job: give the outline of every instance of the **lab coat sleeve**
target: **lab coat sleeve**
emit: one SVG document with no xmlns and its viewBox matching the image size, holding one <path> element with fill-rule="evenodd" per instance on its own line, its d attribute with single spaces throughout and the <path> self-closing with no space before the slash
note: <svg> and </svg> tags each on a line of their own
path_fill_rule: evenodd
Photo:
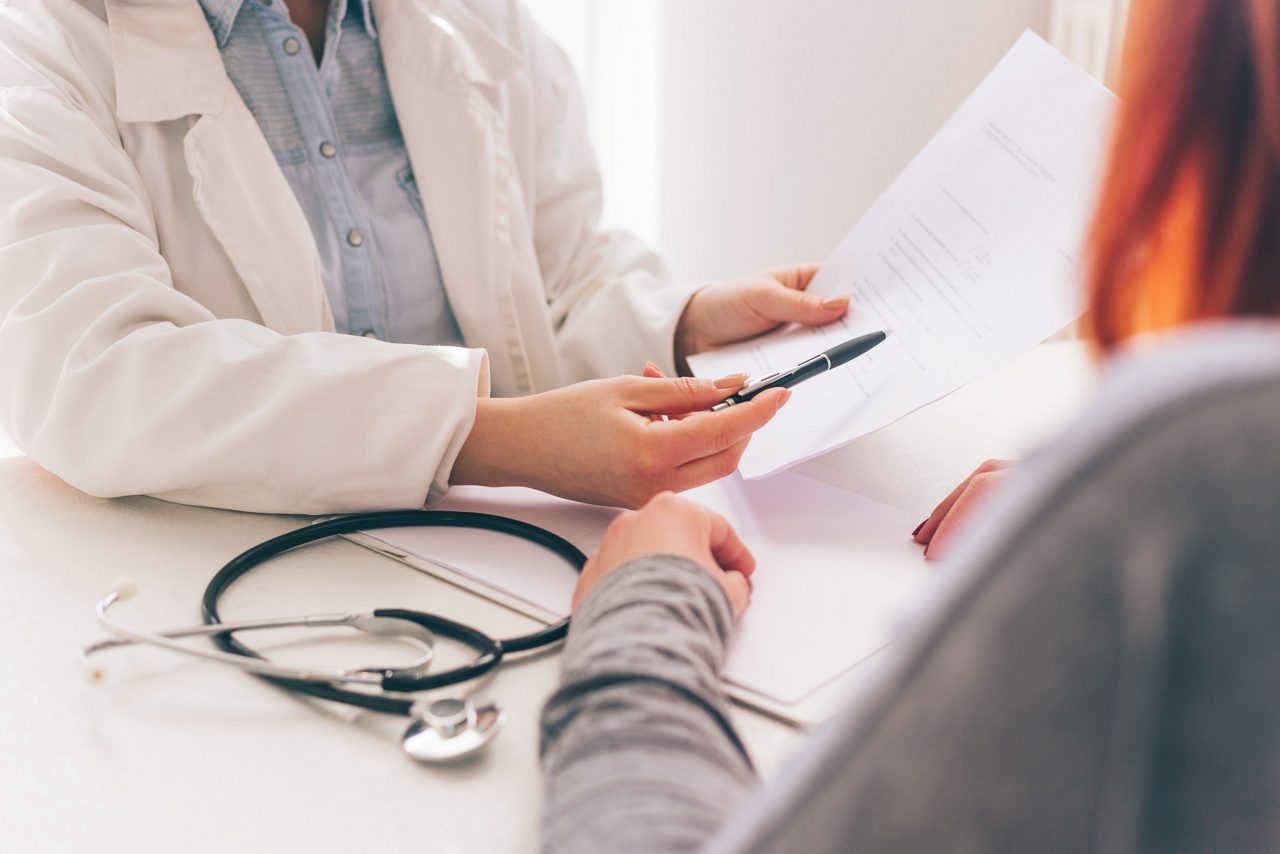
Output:
<svg viewBox="0 0 1280 854">
<path fill-rule="evenodd" d="M 249 320 L 221 319 L 173 287 L 141 182 L 116 133 L 107 97 L 90 82 L 33 74 L 27 65 L 25 84 L 0 86 L 0 416 L 12 438 L 30 457 L 71 484 L 98 497 L 148 494 L 174 501 L 244 510 L 311 514 L 419 506 L 444 494 L 452 465 L 473 423 L 477 393 L 487 394 L 487 364 L 482 350 L 399 345 L 323 332 L 283 336 Z"/>
<path fill-rule="evenodd" d="M 583 98 L 569 60 L 558 47 L 529 21 L 525 53 L 538 100 L 538 139 L 534 239 L 566 377 L 571 381 L 640 371 L 650 359 L 670 375 L 675 375 L 674 332 L 685 305 L 700 285 L 674 285 L 660 259 L 633 235 L 623 231 L 601 231 L 602 188 L 596 158 L 588 137 Z"/>
</svg>

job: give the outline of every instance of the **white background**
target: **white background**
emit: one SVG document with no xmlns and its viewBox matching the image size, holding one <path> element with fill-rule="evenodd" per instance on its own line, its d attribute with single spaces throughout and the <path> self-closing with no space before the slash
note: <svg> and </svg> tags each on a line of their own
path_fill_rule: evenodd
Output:
<svg viewBox="0 0 1280 854">
<path fill-rule="evenodd" d="M 863 212 L 1026 27 L 1052 39 L 1096 74 L 1104 73 L 1116 42 L 1109 31 L 1118 0 L 777 0 L 529 0 L 528 5 L 573 59 L 584 82 L 593 129 L 606 179 L 606 223 L 632 229 L 663 252 L 678 281 L 694 281 L 742 274 L 771 265 L 824 258 Z"/>
</svg>

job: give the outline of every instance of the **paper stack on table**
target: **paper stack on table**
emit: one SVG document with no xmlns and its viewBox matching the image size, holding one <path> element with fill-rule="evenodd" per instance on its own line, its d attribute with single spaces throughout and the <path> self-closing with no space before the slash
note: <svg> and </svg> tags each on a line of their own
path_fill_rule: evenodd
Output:
<svg viewBox="0 0 1280 854">
<path fill-rule="evenodd" d="M 685 496 L 726 516 L 757 558 L 753 601 L 740 626 L 724 675 L 731 685 L 788 706 L 885 646 L 900 615 L 932 590 L 936 567 L 923 563 L 920 548 L 909 539 L 917 518 L 905 512 L 791 472 L 762 483 L 748 483 L 735 476 L 688 492 Z M 487 531 L 430 527 L 371 531 L 358 540 L 416 565 L 415 557 L 446 568 L 446 577 L 528 614 L 550 621 L 567 614 L 576 578 L 560 557 L 524 541 Z M 452 490 L 440 509 L 492 513 L 529 522 L 566 538 L 588 554 L 595 551 L 616 510 L 575 503 L 527 489 L 463 487 Z"/>
<path fill-rule="evenodd" d="M 843 321 L 820 328 L 791 328 L 741 345 L 692 357 L 689 364 L 699 377 L 748 372 L 757 376 L 795 364 L 856 336 L 881 329 L 893 331 L 887 342 L 848 365 L 802 384 L 780 414 L 753 438 L 739 469 L 746 478 L 762 477 L 835 448 L 884 426 L 1012 359 L 1070 323 L 1080 312 L 1078 258 L 1096 195 L 1115 98 L 1109 91 L 1035 35 L 1028 31 L 858 223 L 810 284 L 809 291 L 822 296 L 853 295 L 850 313 Z"/>
</svg>

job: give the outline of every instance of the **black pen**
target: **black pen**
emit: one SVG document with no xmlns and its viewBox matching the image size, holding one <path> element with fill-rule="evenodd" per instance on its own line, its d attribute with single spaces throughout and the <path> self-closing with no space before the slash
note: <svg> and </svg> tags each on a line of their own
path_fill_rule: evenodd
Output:
<svg viewBox="0 0 1280 854">
<path fill-rule="evenodd" d="M 744 388 L 712 407 L 712 411 L 720 411 L 736 404 L 748 401 L 764 391 L 773 388 L 788 388 L 813 377 L 841 366 L 866 353 L 886 340 L 889 331 L 878 331 L 861 336 L 831 348 L 786 370 L 773 372 L 751 382 Z"/>
</svg>

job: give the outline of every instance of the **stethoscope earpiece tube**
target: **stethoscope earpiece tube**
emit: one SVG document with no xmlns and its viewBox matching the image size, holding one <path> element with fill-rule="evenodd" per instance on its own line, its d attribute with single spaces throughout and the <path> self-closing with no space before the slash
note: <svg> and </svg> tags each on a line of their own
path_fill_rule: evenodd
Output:
<svg viewBox="0 0 1280 854">
<path fill-rule="evenodd" d="M 562 557 L 579 573 L 586 562 L 586 555 L 573 544 L 555 534 L 525 522 L 489 514 L 457 511 L 396 510 L 343 515 L 286 533 L 252 547 L 224 565 L 209 582 L 202 596 L 202 618 L 209 626 L 222 624 L 217 604 L 230 586 L 256 567 L 290 550 L 328 538 L 368 530 L 404 527 L 458 527 L 493 531 L 530 541 Z M 408 676 L 393 670 L 382 671 L 380 686 L 386 692 L 412 692 L 436 689 L 476 679 L 499 667 L 506 653 L 526 652 L 554 644 L 566 636 L 570 619 L 566 618 L 531 634 L 499 641 L 478 630 L 440 616 L 404 609 L 379 609 L 373 615 L 411 621 L 436 634 L 459 641 L 476 650 L 477 657 L 463 665 L 441 673 Z M 380 712 L 404 716 L 414 715 L 414 701 L 405 698 L 345 689 L 327 682 L 254 674 L 266 681 L 310 696 Z M 259 659 L 264 657 L 227 632 L 212 635 L 216 645 L 227 653 Z"/>
</svg>

